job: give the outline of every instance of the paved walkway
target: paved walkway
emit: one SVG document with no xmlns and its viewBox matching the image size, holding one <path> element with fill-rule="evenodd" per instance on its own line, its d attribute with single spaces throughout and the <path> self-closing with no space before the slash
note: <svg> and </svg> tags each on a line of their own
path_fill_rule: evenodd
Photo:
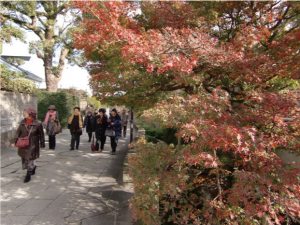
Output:
<svg viewBox="0 0 300 225">
<path fill-rule="evenodd" d="M 129 128 L 127 131 L 127 138 L 120 138 L 116 155 L 111 155 L 110 141 L 108 137 L 103 153 L 91 153 L 90 146 L 86 132 L 81 138 L 81 143 L 79 150 L 69 151 L 70 139 L 69 130 L 64 130 L 62 134 L 57 135 L 57 145 L 56 150 L 48 150 L 48 144 L 46 141 L 46 148 L 41 153 L 41 157 L 36 160 L 37 169 L 35 174 L 30 182 L 25 185 L 23 182 L 26 172 L 21 169 L 21 164 L 16 148 L 5 149 L 1 151 L 1 225 L 16 225 L 20 224 L 39 225 L 133 225 L 132 215 L 129 209 L 128 199 L 133 196 L 133 191 L 131 186 L 123 182 L 123 161 L 127 152 L 127 146 L 129 142 Z"/>
</svg>

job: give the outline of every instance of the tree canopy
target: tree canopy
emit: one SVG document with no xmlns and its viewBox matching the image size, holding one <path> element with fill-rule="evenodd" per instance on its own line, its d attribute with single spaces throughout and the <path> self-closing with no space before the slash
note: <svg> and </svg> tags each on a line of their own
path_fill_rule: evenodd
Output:
<svg viewBox="0 0 300 225">
<path fill-rule="evenodd" d="M 79 10 L 74 9 L 68 1 L 32 1 L 28 2 L 24 1 L 13 1 L 11 2 L 5 1 L 1 3 L 1 17 L 2 27 L 1 36 L 6 41 L 11 41 L 11 37 L 15 37 L 24 40 L 24 31 L 29 31 L 34 33 L 38 37 L 38 41 L 32 41 L 29 43 L 30 47 L 30 53 L 36 54 L 38 58 L 43 59 L 45 70 L 46 86 L 48 91 L 55 92 L 57 91 L 57 84 L 61 79 L 66 60 L 67 58 L 71 62 L 76 60 L 77 51 L 73 48 L 73 37 L 72 35 L 75 28 L 75 24 L 78 17 Z"/>
<path fill-rule="evenodd" d="M 299 145 L 298 132 L 285 122 L 287 118 L 296 122 L 299 117 L 299 109 L 296 95 L 291 91 L 298 83 L 300 72 L 300 31 L 299 27 L 300 3 L 285 1 L 201 2 L 125 2 L 76 2 L 76 7 L 80 8 L 84 16 L 80 28 L 75 34 L 76 47 L 83 50 L 86 58 L 91 61 L 88 67 L 91 75 L 91 85 L 95 95 L 104 103 L 119 104 L 136 107 L 141 110 L 142 116 L 145 120 L 176 129 L 179 142 L 177 148 L 161 144 L 153 145 L 141 140 L 136 146 L 137 152 L 131 161 L 131 172 L 135 182 L 136 197 L 132 201 L 132 207 L 136 217 L 142 219 L 145 224 L 159 224 L 164 221 L 173 224 L 193 223 L 198 224 L 296 224 L 300 222 L 300 196 L 299 171 L 292 166 L 284 163 L 273 151 L 279 148 L 299 153 Z M 185 145 L 180 146 L 182 139 Z"/>
</svg>

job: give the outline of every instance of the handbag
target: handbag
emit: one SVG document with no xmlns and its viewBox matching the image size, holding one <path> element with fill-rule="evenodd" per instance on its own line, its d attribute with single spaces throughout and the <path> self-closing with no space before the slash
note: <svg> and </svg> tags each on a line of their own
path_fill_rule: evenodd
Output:
<svg viewBox="0 0 300 225">
<path fill-rule="evenodd" d="M 30 144 L 30 140 L 29 138 L 32 130 L 32 126 L 31 129 L 28 135 L 28 136 L 23 137 L 19 137 L 17 140 L 16 147 L 21 148 L 27 148 Z M 27 127 L 26 128 L 27 130 Z"/>
<path fill-rule="evenodd" d="M 55 123 L 55 125 L 53 129 L 53 132 L 51 133 L 56 134 L 62 133 L 62 128 L 59 121 L 57 122 L 59 123 Z"/>
<path fill-rule="evenodd" d="M 92 137 L 92 140 L 91 149 L 94 153 L 95 149 L 94 138 L 94 134 Z"/>
<path fill-rule="evenodd" d="M 111 137 L 115 136 L 115 131 L 112 129 L 114 128 L 108 127 L 105 132 L 105 136 L 107 136 Z"/>
</svg>

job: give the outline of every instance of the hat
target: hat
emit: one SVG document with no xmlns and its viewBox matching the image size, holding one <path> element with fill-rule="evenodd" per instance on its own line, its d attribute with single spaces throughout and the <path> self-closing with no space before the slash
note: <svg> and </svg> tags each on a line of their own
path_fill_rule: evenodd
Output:
<svg viewBox="0 0 300 225">
<path fill-rule="evenodd" d="M 48 108 L 48 110 L 56 110 L 56 107 L 54 105 L 50 105 Z"/>
<path fill-rule="evenodd" d="M 90 111 L 88 111 L 87 114 L 92 114 L 92 112 Z"/>
<path fill-rule="evenodd" d="M 33 106 L 30 106 L 24 109 L 24 111 L 25 111 L 29 114 L 34 117 L 37 115 L 37 111 L 36 110 Z"/>
<path fill-rule="evenodd" d="M 100 107 L 99 112 L 106 113 L 106 109 L 102 108 L 101 109 Z"/>
</svg>

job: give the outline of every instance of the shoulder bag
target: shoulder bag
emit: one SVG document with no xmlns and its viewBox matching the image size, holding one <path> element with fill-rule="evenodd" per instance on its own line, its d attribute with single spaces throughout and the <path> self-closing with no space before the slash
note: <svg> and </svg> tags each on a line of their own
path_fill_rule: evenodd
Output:
<svg viewBox="0 0 300 225">
<path fill-rule="evenodd" d="M 108 127 L 105 132 L 105 136 L 107 136 L 111 137 L 115 136 L 115 132 L 112 127 Z"/>
<path fill-rule="evenodd" d="M 28 136 L 23 137 L 19 137 L 17 140 L 16 147 L 21 148 L 27 148 L 30 144 L 30 138 L 29 140 L 32 129 L 32 126 L 31 129 L 28 135 Z M 25 124 L 26 130 L 27 128 Z"/>
<path fill-rule="evenodd" d="M 55 124 L 53 130 L 53 134 L 57 134 L 62 133 L 62 128 L 59 121 L 56 123 Z"/>
</svg>

